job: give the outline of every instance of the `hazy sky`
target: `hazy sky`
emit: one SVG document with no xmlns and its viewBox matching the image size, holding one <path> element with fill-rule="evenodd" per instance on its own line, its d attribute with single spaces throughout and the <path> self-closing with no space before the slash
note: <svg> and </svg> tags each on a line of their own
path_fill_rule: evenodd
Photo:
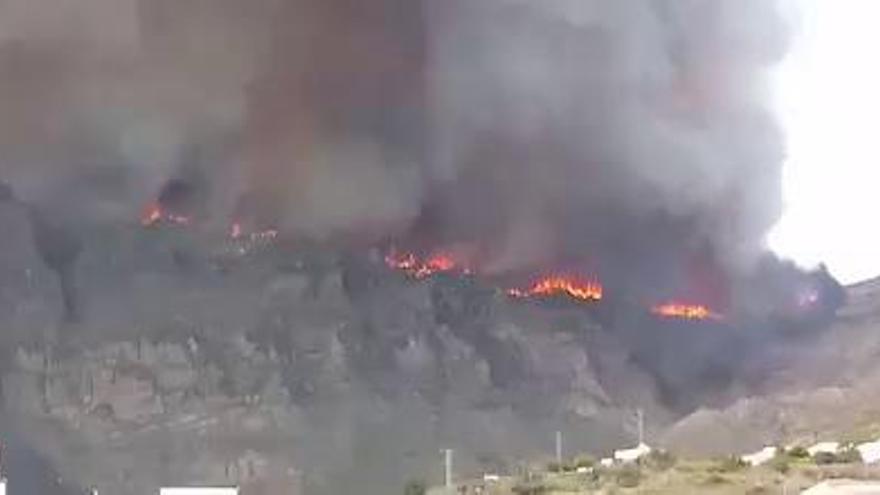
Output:
<svg viewBox="0 0 880 495">
<path fill-rule="evenodd" d="M 880 0 L 791 0 L 799 12 L 796 24 L 797 32 L 791 54 L 779 71 L 776 90 L 788 141 L 788 157 L 785 174 L 786 211 L 782 220 L 772 234 L 770 241 L 774 250 L 807 266 L 825 261 L 834 274 L 846 282 L 852 282 L 880 275 L 880 174 L 876 171 L 880 160 L 880 129 L 877 119 L 880 114 L 880 57 L 876 54 L 880 44 Z"/>
</svg>

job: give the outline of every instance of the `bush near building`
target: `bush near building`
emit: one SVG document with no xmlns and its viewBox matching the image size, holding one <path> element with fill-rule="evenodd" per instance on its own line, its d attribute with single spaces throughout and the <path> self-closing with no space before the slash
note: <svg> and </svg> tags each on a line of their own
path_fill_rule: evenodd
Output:
<svg viewBox="0 0 880 495">
<path fill-rule="evenodd" d="M 421 481 L 414 480 L 407 483 L 404 490 L 404 495 L 425 495 L 427 492 L 427 484 Z"/>
</svg>

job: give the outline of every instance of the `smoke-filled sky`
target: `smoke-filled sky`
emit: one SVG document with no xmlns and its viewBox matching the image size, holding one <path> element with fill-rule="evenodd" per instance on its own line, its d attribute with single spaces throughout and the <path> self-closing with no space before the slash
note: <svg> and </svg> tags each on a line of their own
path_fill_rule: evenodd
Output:
<svg viewBox="0 0 880 495">
<path fill-rule="evenodd" d="M 764 236 L 780 214 L 783 143 L 771 109 L 770 72 L 787 51 L 788 29 L 774 2 L 765 0 L 481 0 L 251 0 L 82 0 L 74 5 L 59 1 L 7 0 L 0 5 L 0 172 L 29 198 L 62 203 L 61 209 L 130 219 L 170 176 L 194 180 L 212 204 L 211 212 L 225 216 L 245 192 L 263 199 L 284 231 L 321 238 L 354 232 L 399 233 L 430 224 L 443 241 L 477 244 L 486 269 L 502 271 L 571 257 L 609 259 L 620 267 L 651 258 L 709 256 L 725 267 L 747 267 L 764 246 Z M 68 192 L 87 189 L 74 199 Z"/>
<path fill-rule="evenodd" d="M 785 214 L 770 239 L 775 250 L 806 265 L 814 265 L 825 260 L 833 273 L 844 281 L 853 282 L 880 275 L 880 240 L 875 217 L 880 208 L 877 190 L 880 153 L 877 136 L 880 111 L 880 70 L 877 65 L 876 49 L 880 42 L 877 20 L 880 15 L 880 3 L 869 0 L 796 0 L 791 2 L 791 16 L 797 26 L 792 51 L 779 69 L 777 93 L 787 139 L 788 156 L 785 173 Z"/>
</svg>

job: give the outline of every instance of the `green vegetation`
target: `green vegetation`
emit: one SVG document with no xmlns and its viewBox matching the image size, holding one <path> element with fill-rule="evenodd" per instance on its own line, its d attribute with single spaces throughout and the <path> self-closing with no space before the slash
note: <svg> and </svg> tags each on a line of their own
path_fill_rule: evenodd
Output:
<svg viewBox="0 0 880 495">
<path fill-rule="evenodd" d="M 598 463 L 594 457 L 587 455 L 580 455 L 574 459 L 574 464 L 575 468 L 592 468 Z"/>
<path fill-rule="evenodd" d="M 755 486 L 750 488 L 746 491 L 746 495 L 768 495 L 772 493 L 771 489 L 769 487 L 762 485 L 758 485 L 760 486 Z"/>
<path fill-rule="evenodd" d="M 811 457 L 809 453 L 806 448 L 800 446 L 796 446 L 784 452 L 789 458 L 794 459 L 808 459 Z"/>
<path fill-rule="evenodd" d="M 713 473 L 706 478 L 705 484 L 710 485 L 716 485 L 727 484 L 731 481 L 726 477 L 722 475 L 717 473 Z"/>
<path fill-rule="evenodd" d="M 851 446 L 837 453 L 837 457 L 838 463 L 861 463 L 863 459 L 859 451 L 852 446 Z"/>
<path fill-rule="evenodd" d="M 638 465 L 627 465 L 619 469 L 616 476 L 616 482 L 620 487 L 627 488 L 633 488 L 639 486 L 642 478 L 641 470 Z"/>
<path fill-rule="evenodd" d="M 860 453 L 854 448 L 847 448 L 837 453 L 821 452 L 816 454 L 813 459 L 816 465 L 822 466 L 823 465 L 860 463 L 862 461 Z"/>
<path fill-rule="evenodd" d="M 550 487 L 541 482 L 529 482 L 515 485 L 512 489 L 512 493 L 515 495 L 542 495 L 551 491 Z"/>
<path fill-rule="evenodd" d="M 670 452 L 662 450 L 654 450 L 640 460 L 640 464 L 647 468 L 657 471 L 666 471 L 674 467 L 677 462 L 677 458 Z"/>
<path fill-rule="evenodd" d="M 427 492 L 427 486 L 425 482 L 415 480 L 407 483 L 404 490 L 404 495 L 425 495 Z"/>
<path fill-rule="evenodd" d="M 772 469 L 782 474 L 786 474 L 790 471 L 791 467 L 791 461 L 789 457 L 783 453 L 784 454 L 778 454 L 771 460 L 769 464 Z"/>
<path fill-rule="evenodd" d="M 719 473 L 732 473 L 741 471 L 746 469 L 750 466 L 740 456 L 729 456 L 719 461 L 714 470 Z"/>
<path fill-rule="evenodd" d="M 824 479 L 841 478 L 865 479 L 880 479 L 880 469 L 861 465 L 858 451 L 848 448 L 835 454 L 823 453 L 811 457 L 805 448 L 794 447 L 787 450 L 779 449 L 773 459 L 761 466 L 750 466 L 738 455 L 715 459 L 680 459 L 668 452 L 657 450 L 645 456 L 636 463 L 599 466 L 593 457 L 584 455 L 578 456 L 561 463 L 551 462 L 546 465 L 546 472 L 524 472 L 520 478 L 507 478 L 488 485 L 478 481 L 474 486 L 482 486 L 486 495 L 585 495 L 591 493 L 607 495 L 674 495 L 685 493 L 696 495 L 770 495 L 784 492 L 798 493 Z M 579 468 L 587 468 L 586 472 L 577 473 Z"/>
</svg>

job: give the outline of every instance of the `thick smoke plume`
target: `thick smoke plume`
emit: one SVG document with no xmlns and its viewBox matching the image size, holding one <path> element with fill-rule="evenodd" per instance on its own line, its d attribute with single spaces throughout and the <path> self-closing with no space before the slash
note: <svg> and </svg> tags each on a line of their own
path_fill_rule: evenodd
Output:
<svg viewBox="0 0 880 495">
<path fill-rule="evenodd" d="M 438 30 L 433 44 L 431 109 L 437 132 L 431 171 L 455 185 L 453 223 L 469 225 L 474 231 L 500 227 L 497 264 L 518 264 L 530 258 L 543 263 L 562 254 L 601 256 L 634 249 L 687 251 L 706 243 L 728 262 L 744 262 L 759 249 L 764 232 L 777 218 L 782 144 L 765 105 L 764 76 L 783 52 L 784 32 L 770 2 L 639 2 L 506 2 L 448 2 L 437 8 Z"/>
<path fill-rule="evenodd" d="M 787 32 L 772 0 L 77 0 L 3 0 L 0 9 L 0 181 L 10 183 L 15 194 L 0 186 L 0 200 L 28 207 L 36 244 L 77 245 L 76 236 L 86 237 L 86 248 L 67 249 L 54 268 L 52 247 L 38 246 L 40 256 L 69 288 L 76 260 L 86 265 L 90 333 L 160 332 L 164 322 L 182 334 L 235 333 L 264 318 L 269 341 L 289 354 L 279 360 L 289 394 L 311 400 L 323 388 L 307 380 L 324 372 L 312 350 L 326 342 L 328 362 L 348 355 L 357 375 L 376 362 L 384 364 L 361 381 L 393 386 L 447 365 L 440 360 L 457 340 L 469 341 L 487 363 L 488 387 L 516 387 L 531 366 L 525 340 L 515 345 L 503 317 L 495 330 L 493 291 L 425 288 L 376 290 L 372 264 L 348 258 L 334 307 L 342 316 L 325 325 L 325 306 L 311 319 L 284 278 L 267 289 L 279 293 L 277 309 L 256 306 L 262 292 L 233 277 L 212 292 L 192 289 L 215 280 L 213 272 L 202 281 L 181 250 L 171 247 L 175 280 L 164 277 L 134 241 L 87 235 L 108 224 L 136 226 L 145 206 L 168 197 L 195 218 L 183 244 L 214 227 L 224 233 L 240 214 L 280 231 L 280 238 L 393 245 L 407 251 L 442 251 L 488 277 L 524 278 L 540 271 L 577 269 L 599 277 L 609 291 L 638 300 L 622 308 L 646 308 L 642 300 L 675 296 L 724 300 L 726 290 L 755 286 L 752 270 L 763 251 L 764 236 L 779 214 L 783 142 L 768 106 L 766 75 L 785 52 Z M 356 390 L 345 398 L 313 402 L 332 411 L 307 432 L 308 463 L 338 465 L 338 454 L 392 466 L 375 455 L 377 440 L 418 444 L 419 435 L 395 435 L 370 426 L 372 390 Z M 646 338 L 633 310 L 619 332 L 672 371 L 669 388 L 687 389 L 692 375 L 706 375 L 681 355 L 732 355 L 730 345 L 707 346 L 683 333 L 694 348 L 672 345 L 668 360 L 654 345 L 669 332 Z M 565 352 L 598 349 L 594 360 L 616 370 L 616 357 L 580 337 L 555 359 L 533 359 L 542 376 L 569 376 L 569 368 L 554 363 L 572 360 L 590 398 L 589 358 Z M 429 431 L 428 412 L 403 410 L 389 420 L 398 430 Z M 0 375 L 13 363 L 5 329 L 0 334 Z M 547 351 L 534 356 L 555 356 L 557 328 L 546 323 Z M 144 255 L 152 273 L 131 283 L 131 273 Z M 497 437 L 529 430 L 512 417 Z M 335 290 L 332 282 L 310 281 L 309 294 Z M 453 426 L 472 424 L 467 412 L 441 419 Z M 24 244 L 24 226 L 5 239 Z M 741 305 L 773 301 L 762 292 Z M 199 297 L 177 297 L 178 282 Z M 9 248 L 6 266 L 24 266 Z M 607 387 L 637 395 L 624 381 Z M 361 480 L 341 480 L 349 493 Z M 334 445 L 323 458 L 319 447 L 329 441 Z M 18 285 L 31 287 L 29 270 Z M 528 402 L 544 403 L 524 389 Z"/>
<path fill-rule="evenodd" d="M 172 177 L 199 183 L 209 212 L 222 224 L 244 196 L 259 198 L 274 223 L 291 235 L 326 238 L 367 232 L 373 238 L 391 236 L 435 244 L 469 246 L 466 255 L 492 273 L 589 259 L 592 270 L 646 272 L 701 257 L 726 270 L 748 267 L 762 249 L 764 234 L 779 215 L 782 141 L 768 108 L 765 76 L 785 51 L 786 31 L 773 2 L 761 0 L 484 1 L 444 0 L 260 0 L 243 3 L 231 0 L 90 0 L 71 5 L 12 0 L 0 5 L 0 137 L 4 151 L 0 171 L 28 200 L 60 203 L 59 209 L 81 219 L 131 218 Z"/>
</svg>

